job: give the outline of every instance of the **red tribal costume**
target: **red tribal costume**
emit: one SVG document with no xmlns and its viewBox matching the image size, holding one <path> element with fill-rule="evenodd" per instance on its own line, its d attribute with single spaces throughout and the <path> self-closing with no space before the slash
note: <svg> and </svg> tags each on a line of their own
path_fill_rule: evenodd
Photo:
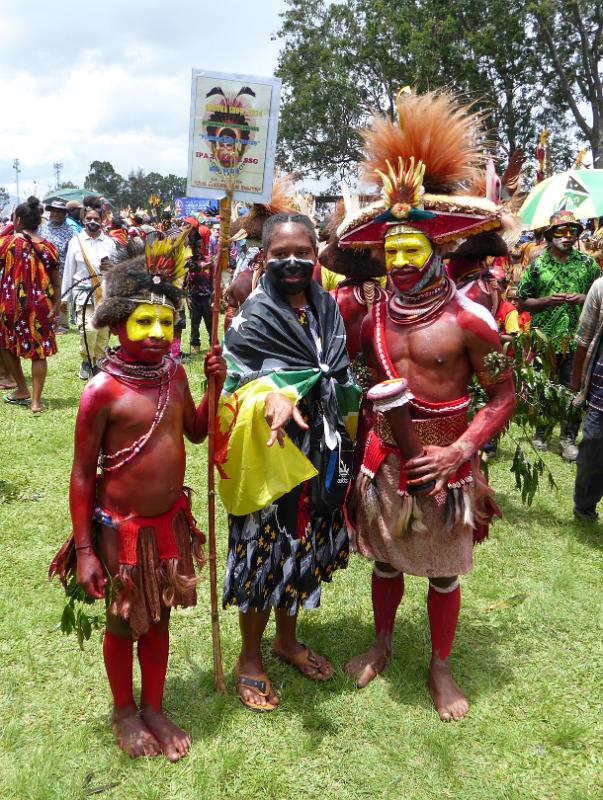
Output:
<svg viewBox="0 0 603 800">
<path fill-rule="evenodd" d="M 495 321 L 487 310 L 458 292 L 443 270 L 445 246 L 502 227 L 497 207 L 487 199 L 460 194 L 480 162 L 475 125 L 478 120 L 444 91 L 418 97 L 403 91 L 398 94 L 398 122 L 378 116 L 364 136 L 367 153 L 365 168 L 367 177 L 382 184 L 381 198 L 346 218 L 337 229 L 340 249 L 383 251 L 390 293 L 363 321 L 361 334 L 363 351 L 373 385 L 367 396 L 374 401 L 375 412 L 350 510 L 355 519 L 357 550 L 375 561 L 372 590 L 376 635 L 374 645 L 345 665 L 360 689 L 384 669 L 391 654 L 395 615 L 404 590 L 403 572 L 429 577 L 428 608 L 432 643 L 429 688 L 442 720 L 459 719 L 468 712 L 468 703 L 451 674 L 447 660 L 453 643 L 460 606 L 459 575 L 471 570 L 473 542 L 485 538 L 489 521 L 497 511 L 479 467 L 478 449 L 510 419 L 514 406 L 514 391 L 509 371 L 499 376 L 488 365 L 501 349 Z M 468 385 L 475 373 L 490 401 L 467 423 Z"/>
<path fill-rule="evenodd" d="M 434 496 L 414 496 L 410 493 L 404 463 L 385 415 L 377 411 L 365 449 L 360 472 L 372 479 L 359 505 L 356 544 L 361 555 L 390 564 L 401 572 L 432 577 L 466 574 L 471 568 L 473 543 L 485 540 L 492 516 L 500 513 L 491 499 L 492 493 L 481 470 L 478 453 L 463 463 L 447 479 L 446 488 Z M 468 428 L 469 395 L 437 403 L 413 397 L 408 403 L 414 429 L 422 445 L 447 446 L 456 441 Z M 384 325 L 386 311 L 385 302 L 374 307 L 373 316 L 376 349 L 382 370 L 390 380 L 399 378 L 388 351 Z"/>
<path fill-rule="evenodd" d="M 200 570 L 204 562 L 202 546 L 206 538 L 198 528 L 191 512 L 190 493 L 184 490 L 173 507 L 164 514 L 150 517 L 120 515 L 96 504 L 93 517 L 95 528 L 104 537 L 118 537 L 119 571 L 114 581 L 111 613 L 128 621 L 132 639 L 137 641 L 155 624 L 160 621 L 162 608 L 188 607 L 196 605 L 196 583 L 193 556 Z M 58 575 L 64 584 L 76 569 L 76 554 L 74 538 L 72 534 L 54 558 L 48 576 Z M 98 556 L 103 557 L 97 543 L 95 549 Z"/>
<path fill-rule="evenodd" d="M 183 239 L 189 231 L 184 231 L 174 243 L 168 239 L 149 244 L 144 254 L 130 255 L 106 272 L 104 297 L 95 310 L 94 325 L 110 325 L 119 337 L 120 347 L 99 360 L 100 373 L 88 383 L 81 397 L 76 424 L 74 458 L 70 486 L 70 508 L 74 534 L 54 558 L 49 575 L 58 574 L 70 593 L 73 589 L 72 575 L 89 597 L 106 601 L 107 611 L 103 653 L 114 702 L 112 725 L 118 744 L 132 757 L 164 753 L 171 762 L 180 759 L 190 748 L 190 737 L 163 714 L 162 699 L 169 652 L 169 620 L 171 607 L 196 604 L 193 557 L 201 567 L 203 535 L 199 532 L 191 513 L 189 496 L 183 488 L 186 465 L 185 435 L 191 442 L 201 442 L 207 434 L 208 397 L 195 407 L 185 370 L 168 355 L 174 335 L 174 316 L 186 270 Z M 213 374 L 220 389 L 225 375 L 225 363 L 217 351 L 206 356 L 205 375 Z M 140 708 L 134 701 L 132 686 L 133 639 L 137 641 L 141 675 Z"/>
</svg>

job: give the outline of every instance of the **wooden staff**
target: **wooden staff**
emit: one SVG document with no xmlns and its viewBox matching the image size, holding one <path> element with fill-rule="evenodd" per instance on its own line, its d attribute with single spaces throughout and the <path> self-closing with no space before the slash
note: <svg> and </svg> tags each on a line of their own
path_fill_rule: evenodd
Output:
<svg viewBox="0 0 603 800">
<path fill-rule="evenodd" d="M 226 694 L 222 662 L 219 621 L 217 583 L 215 514 L 215 476 L 214 472 L 216 415 L 218 398 L 215 378 L 212 374 L 209 379 L 208 410 L 208 526 L 211 614 L 215 686 L 217 691 Z M 221 281 L 222 271 L 228 268 L 232 190 L 220 202 L 220 222 L 219 251 L 213 274 L 214 285 L 210 349 L 218 344 L 218 332 L 221 296 Z"/>
</svg>

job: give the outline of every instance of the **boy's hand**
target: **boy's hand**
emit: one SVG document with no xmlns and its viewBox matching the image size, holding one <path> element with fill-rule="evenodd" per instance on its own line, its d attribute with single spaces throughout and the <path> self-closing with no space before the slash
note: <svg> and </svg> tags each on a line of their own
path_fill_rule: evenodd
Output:
<svg viewBox="0 0 603 800">
<path fill-rule="evenodd" d="M 204 361 L 204 372 L 207 378 L 213 376 L 221 388 L 225 380 L 227 368 L 226 363 L 222 355 L 222 350 L 219 345 L 215 345 L 207 354 Z"/>
<path fill-rule="evenodd" d="M 77 552 L 77 582 L 89 596 L 98 599 L 105 597 L 105 593 L 107 581 L 104 569 L 100 561 L 91 548 Z"/>
</svg>

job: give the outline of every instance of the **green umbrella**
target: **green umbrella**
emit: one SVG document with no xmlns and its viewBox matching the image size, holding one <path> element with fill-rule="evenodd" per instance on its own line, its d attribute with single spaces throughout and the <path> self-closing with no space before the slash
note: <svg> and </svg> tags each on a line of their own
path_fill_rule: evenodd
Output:
<svg viewBox="0 0 603 800">
<path fill-rule="evenodd" d="M 84 196 L 91 195 L 98 195 L 100 193 L 93 189 L 56 189 L 48 193 L 41 201 L 46 204 L 56 199 L 60 199 L 65 201 L 76 200 L 81 204 Z M 111 208 L 113 202 L 105 200 L 105 201 Z"/>
<path fill-rule="evenodd" d="M 562 210 L 572 211 L 576 219 L 587 219 L 603 216 L 603 169 L 575 169 L 554 175 L 536 185 L 530 192 L 519 211 L 519 215 L 524 224 L 531 229 L 545 228 L 554 214 Z"/>
</svg>

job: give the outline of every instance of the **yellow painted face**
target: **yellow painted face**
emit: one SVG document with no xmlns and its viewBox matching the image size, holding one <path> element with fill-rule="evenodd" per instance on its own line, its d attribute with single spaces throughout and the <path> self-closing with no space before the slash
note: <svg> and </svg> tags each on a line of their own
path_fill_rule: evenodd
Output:
<svg viewBox="0 0 603 800">
<path fill-rule="evenodd" d="M 425 235 L 417 231 L 410 233 L 394 233 L 390 236 L 386 236 L 384 244 L 385 256 L 385 262 L 387 270 L 400 269 L 410 265 L 420 271 L 424 268 L 433 252 L 432 244 Z"/>
<path fill-rule="evenodd" d="M 174 311 L 168 306 L 143 303 L 134 308 L 126 321 L 126 331 L 128 339 L 132 341 L 142 341 L 149 338 L 163 339 L 172 342 L 174 335 Z"/>
</svg>

